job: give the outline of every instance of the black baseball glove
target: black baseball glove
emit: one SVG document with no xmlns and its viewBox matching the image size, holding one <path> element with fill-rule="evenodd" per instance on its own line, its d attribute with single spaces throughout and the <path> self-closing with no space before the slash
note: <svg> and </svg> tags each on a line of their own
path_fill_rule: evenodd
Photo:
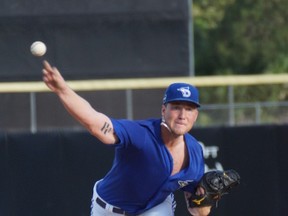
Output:
<svg viewBox="0 0 288 216">
<path fill-rule="evenodd" d="M 229 191 L 233 188 L 240 184 L 240 177 L 238 173 L 236 171 L 232 170 L 222 171 L 216 170 L 214 171 L 210 171 L 204 174 L 200 181 L 198 185 L 199 188 L 199 186 L 203 188 L 205 192 L 203 195 L 198 195 L 192 194 L 192 196 L 188 198 L 188 204 L 190 208 L 196 207 L 209 206 L 217 206 L 218 202 L 224 194 L 228 194 Z"/>
</svg>

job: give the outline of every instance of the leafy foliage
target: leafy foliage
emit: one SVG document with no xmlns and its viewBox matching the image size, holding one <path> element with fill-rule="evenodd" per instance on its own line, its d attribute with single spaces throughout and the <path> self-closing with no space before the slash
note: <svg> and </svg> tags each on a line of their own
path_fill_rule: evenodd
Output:
<svg viewBox="0 0 288 216">
<path fill-rule="evenodd" d="M 238 74 L 279 73 L 288 72 L 288 51 L 287 47 L 288 37 L 288 30 L 287 26 L 288 16 L 288 1 L 284 0 L 244 0 L 240 1 L 232 0 L 222 0 L 218 1 L 208 0 L 193 0 L 194 31 L 195 45 L 195 55 L 196 75 Z"/>
</svg>

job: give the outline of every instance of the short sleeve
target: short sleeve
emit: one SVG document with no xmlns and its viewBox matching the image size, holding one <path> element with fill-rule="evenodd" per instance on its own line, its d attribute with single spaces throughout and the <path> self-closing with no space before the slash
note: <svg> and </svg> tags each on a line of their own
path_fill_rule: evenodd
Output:
<svg viewBox="0 0 288 216">
<path fill-rule="evenodd" d="M 147 135 L 147 130 L 140 125 L 137 121 L 125 120 L 119 120 L 111 119 L 113 125 L 114 131 L 119 140 L 119 141 L 116 145 L 125 147 L 132 146 L 139 148 L 142 148 L 144 142 Z"/>
</svg>

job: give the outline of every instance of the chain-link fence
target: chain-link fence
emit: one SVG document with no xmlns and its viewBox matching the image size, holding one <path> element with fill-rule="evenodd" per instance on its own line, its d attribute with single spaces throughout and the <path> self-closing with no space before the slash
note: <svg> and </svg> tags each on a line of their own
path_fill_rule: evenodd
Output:
<svg viewBox="0 0 288 216">
<path fill-rule="evenodd" d="M 167 86 L 174 82 L 186 82 L 196 85 L 199 89 L 201 106 L 199 116 L 195 126 L 196 127 L 233 126 L 264 124 L 288 124 L 288 74 L 281 74 L 283 75 L 233 76 L 187 77 L 136 79 L 98 80 L 74 81 L 69 81 L 68 84 L 91 104 L 97 110 L 104 113 L 113 118 L 141 119 L 161 117 L 161 106 L 164 92 Z M 0 129 L 5 131 L 8 130 L 29 130 L 34 133 L 40 130 L 61 129 L 71 129 L 76 130 L 83 129 L 81 125 L 72 118 L 65 110 L 56 95 L 52 94 L 48 89 L 43 82 L 18 82 L 14 83 L 0 83 L 0 99 L 2 103 L 0 106 Z"/>
<path fill-rule="evenodd" d="M 218 126 L 234 126 L 262 124 L 288 124 L 288 100 L 283 102 L 265 102 L 243 103 L 237 103 L 232 106 L 228 104 L 216 104 L 204 105 L 201 107 L 201 111 L 196 124 L 197 127 Z"/>
</svg>

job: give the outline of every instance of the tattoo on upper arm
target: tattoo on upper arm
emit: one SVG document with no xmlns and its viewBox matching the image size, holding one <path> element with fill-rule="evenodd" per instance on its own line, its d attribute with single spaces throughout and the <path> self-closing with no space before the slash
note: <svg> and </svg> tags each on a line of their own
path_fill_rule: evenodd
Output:
<svg viewBox="0 0 288 216">
<path fill-rule="evenodd" d="M 112 129 L 109 123 L 105 122 L 102 128 L 101 129 L 101 130 L 105 135 L 110 132 L 111 132 Z"/>
</svg>

